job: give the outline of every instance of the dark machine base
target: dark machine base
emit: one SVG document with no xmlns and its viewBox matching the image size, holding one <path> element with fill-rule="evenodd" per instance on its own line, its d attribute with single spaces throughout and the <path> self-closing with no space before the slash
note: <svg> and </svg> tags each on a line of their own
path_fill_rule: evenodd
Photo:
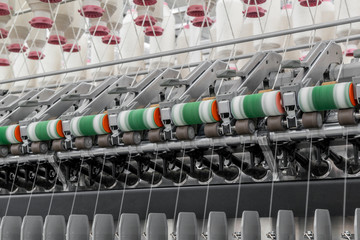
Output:
<svg viewBox="0 0 360 240">
<path fill-rule="evenodd" d="M 169 219 L 174 217 L 176 197 L 179 189 L 179 200 L 176 212 L 195 212 L 198 218 L 202 219 L 206 210 L 206 217 L 209 211 L 225 211 L 228 217 L 235 217 L 236 202 L 238 190 L 238 184 L 227 184 L 229 185 L 199 186 L 185 186 L 179 187 L 153 188 L 150 201 L 149 212 L 164 212 Z M 50 201 L 53 196 L 50 215 L 63 215 L 67 218 L 70 213 L 74 195 L 73 191 L 68 193 L 49 193 L 16 195 L 0 197 L 0 217 L 4 216 L 9 200 L 8 215 L 24 216 L 31 195 L 31 201 L 28 215 L 38 215 L 47 216 L 49 209 Z M 150 189 L 126 189 L 124 197 L 124 201 L 121 205 L 123 190 L 113 190 L 101 191 L 98 197 L 98 202 L 95 213 L 112 214 L 116 220 L 121 206 L 123 213 L 138 213 L 143 220 L 145 218 L 149 196 Z M 343 206 L 344 179 L 334 179 L 332 180 L 314 180 L 310 182 L 309 203 L 309 216 L 313 216 L 314 210 L 318 208 L 329 210 L 332 216 L 342 216 Z M 307 181 L 294 181 L 292 182 L 278 182 L 273 185 L 273 203 L 271 215 L 275 216 L 278 210 L 283 209 L 293 210 L 295 217 L 304 217 L 305 209 Z M 242 210 L 257 210 L 262 217 L 269 216 L 270 199 L 272 184 L 268 183 L 241 184 L 239 208 L 237 216 L 241 216 Z M 76 197 L 73 214 L 86 214 L 92 220 L 97 196 L 97 191 L 78 191 Z M 347 179 L 346 215 L 353 216 L 355 208 L 360 207 L 360 179 Z M 208 188 L 208 205 L 205 210 L 205 202 Z"/>
</svg>

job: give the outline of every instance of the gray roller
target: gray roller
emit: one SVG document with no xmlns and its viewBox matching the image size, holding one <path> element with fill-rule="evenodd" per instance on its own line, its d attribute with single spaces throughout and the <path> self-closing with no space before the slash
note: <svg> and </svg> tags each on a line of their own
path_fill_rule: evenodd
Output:
<svg viewBox="0 0 360 240">
<path fill-rule="evenodd" d="M 295 226 L 293 212 L 289 210 L 279 210 L 278 213 L 276 227 L 276 240 L 295 240 Z"/>
<path fill-rule="evenodd" d="M 43 218 L 40 216 L 25 216 L 23 219 L 21 229 L 21 240 L 40 240 L 42 239 L 43 225 Z"/>
<path fill-rule="evenodd" d="M 141 231 L 140 220 L 138 214 L 121 214 L 118 229 L 119 240 L 141 240 Z"/>
<path fill-rule="evenodd" d="M 354 220 L 354 240 L 360 240 L 360 210 L 358 207 L 355 211 Z"/>
<path fill-rule="evenodd" d="M 208 235 L 207 239 L 210 240 L 227 240 L 228 238 L 228 234 L 227 223 L 226 214 L 223 212 L 210 212 L 209 215 L 208 223 L 207 228 L 207 235 Z"/>
<path fill-rule="evenodd" d="M 69 240 L 89 240 L 89 236 L 90 230 L 89 223 L 87 215 L 70 215 L 68 220 L 67 227 L 67 232 L 66 239 Z"/>
<path fill-rule="evenodd" d="M 146 234 L 147 240 L 168 240 L 168 229 L 166 215 L 162 213 L 150 213 L 147 220 L 146 230 Z"/>
<path fill-rule="evenodd" d="M 328 210 L 321 209 L 317 209 L 315 212 L 314 225 L 314 240 L 327 240 L 332 239 L 330 214 Z"/>
<path fill-rule="evenodd" d="M 45 219 L 44 227 L 43 232 L 43 240 L 63 240 L 65 239 L 66 231 L 66 225 L 64 216 L 60 215 L 48 215 Z"/>
<path fill-rule="evenodd" d="M 196 215 L 194 213 L 186 212 L 180 212 L 178 216 L 176 228 L 176 234 L 177 240 L 198 240 L 198 232 Z"/>
<path fill-rule="evenodd" d="M 21 222 L 21 217 L 13 216 L 4 216 L 1 222 L 0 227 L 0 239 L 3 240 L 20 240 L 20 235 L 22 220 Z"/>
<path fill-rule="evenodd" d="M 110 214 L 97 214 L 94 219 L 92 227 L 92 239 L 95 240 L 114 240 L 114 231 L 115 233 L 114 227 L 114 223 L 113 216 Z"/>
<path fill-rule="evenodd" d="M 261 240 L 261 228 L 259 215 L 257 211 L 244 211 L 242 215 L 241 232 L 241 239 L 244 240 Z"/>
</svg>

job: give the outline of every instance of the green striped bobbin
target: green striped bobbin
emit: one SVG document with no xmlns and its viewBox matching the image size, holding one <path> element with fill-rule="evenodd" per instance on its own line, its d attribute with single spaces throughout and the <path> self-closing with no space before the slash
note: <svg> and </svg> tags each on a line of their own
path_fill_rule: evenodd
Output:
<svg viewBox="0 0 360 240">
<path fill-rule="evenodd" d="M 117 122 L 118 124 L 119 129 L 124 132 L 134 131 L 138 131 L 156 129 L 162 127 L 163 125 L 162 120 L 161 122 L 160 109 L 157 107 L 151 107 L 149 108 L 130 110 L 124 111 L 119 113 Z"/>
<path fill-rule="evenodd" d="M 300 109 L 304 112 L 324 111 L 326 110 L 341 109 L 352 108 L 356 105 L 356 101 L 354 96 L 353 83 L 339 83 L 337 84 L 327 85 L 312 87 L 305 87 L 301 89 L 298 94 L 298 102 Z"/>
<path fill-rule="evenodd" d="M 231 112 L 235 119 L 244 119 L 257 118 L 269 116 L 278 116 L 284 114 L 284 110 L 282 106 L 281 95 L 280 91 L 271 91 L 269 92 L 261 93 L 249 95 L 238 96 L 232 99 L 231 104 Z"/>
<path fill-rule="evenodd" d="M 73 118 L 70 123 L 70 131 L 72 135 L 76 137 L 87 136 L 101 135 L 106 134 L 111 132 L 109 125 L 108 116 L 107 114 L 99 114 L 97 115 L 93 115 L 77 117 Z"/>
<path fill-rule="evenodd" d="M 177 104 L 172 107 L 171 114 L 171 118 L 173 122 L 176 126 L 182 126 L 199 124 L 206 123 L 212 123 L 220 121 L 220 117 L 218 113 L 217 104 L 216 100 L 206 100 L 204 101 L 195 102 L 187 103 L 183 103 Z"/>
<path fill-rule="evenodd" d="M 6 145 L 22 143 L 22 141 L 20 131 L 20 126 L 18 125 L 12 125 L 8 126 L 4 126 L 0 127 L 0 145 Z"/>
<path fill-rule="evenodd" d="M 58 119 L 54 120 L 51 120 L 39 122 L 36 122 L 30 123 L 27 129 L 27 134 L 28 138 L 32 141 L 44 141 L 53 140 L 57 139 L 64 138 L 64 134 L 62 128 L 62 121 Z"/>
</svg>

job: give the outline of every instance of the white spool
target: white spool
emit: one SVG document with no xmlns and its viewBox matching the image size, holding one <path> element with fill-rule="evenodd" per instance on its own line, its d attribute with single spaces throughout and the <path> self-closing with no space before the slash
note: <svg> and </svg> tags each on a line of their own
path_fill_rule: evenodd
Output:
<svg viewBox="0 0 360 240">
<path fill-rule="evenodd" d="M 344 19 L 352 17 L 356 17 L 359 16 L 360 9 L 360 5 L 358 0 L 335 0 L 334 3 L 335 3 L 336 19 Z M 340 25 L 336 27 L 336 36 L 339 37 L 346 37 L 349 35 L 353 35 L 360 34 L 360 23 L 354 23 L 350 24 L 346 25 Z M 348 43 L 347 49 L 345 49 L 347 57 L 348 56 L 352 56 L 353 54 L 354 49 L 358 49 L 357 48 L 353 46 L 356 45 L 360 42 L 358 40 L 356 41 L 352 41 Z"/>
<path fill-rule="evenodd" d="M 222 41 L 240 38 L 242 29 L 243 21 L 243 16 L 241 13 L 243 9 L 243 5 L 241 1 L 237 0 L 218 0 L 216 7 L 216 23 L 215 21 L 216 29 L 216 41 Z M 242 54 L 241 44 L 239 44 L 234 47 L 233 45 L 224 46 L 216 48 L 216 58 L 222 58 L 228 57 L 231 55 L 235 56 Z"/>
<path fill-rule="evenodd" d="M 176 49 L 186 48 L 189 47 L 189 36 L 190 32 L 189 30 L 189 26 L 188 24 L 184 26 L 177 38 L 176 43 Z M 183 53 L 181 54 L 176 55 L 177 63 L 176 65 L 185 65 L 188 63 L 189 55 L 188 53 Z M 189 70 L 188 68 L 184 68 L 181 70 L 181 74 L 183 78 L 187 76 L 189 74 Z"/>
<path fill-rule="evenodd" d="M 105 0 L 101 2 L 101 6 L 104 10 L 104 12 L 101 18 L 100 19 L 94 18 L 90 18 L 90 26 L 91 26 L 89 30 L 91 35 L 98 36 L 106 36 L 108 35 L 110 31 L 107 25 L 110 20 L 110 19 L 115 12 L 117 8 L 118 2 L 115 0 Z"/>
<path fill-rule="evenodd" d="M 51 28 L 53 23 L 51 12 L 54 12 L 56 5 L 57 4 L 51 4 L 42 2 L 38 0 L 27 0 L 27 2 L 30 7 L 33 14 L 33 17 L 30 22 L 31 26 L 35 28 Z"/>
<path fill-rule="evenodd" d="M 12 65 L 13 73 L 15 78 L 20 77 L 31 75 L 36 73 L 38 65 L 39 65 L 39 61 L 36 61 L 28 59 L 25 53 L 12 53 L 10 54 L 10 58 Z M 37 79 L 30 79 L 32 80 L 21 81 L 15 82 L 12 88 L 12 90 L 19 90 L 23 91 L 24 87 L 29 88 L 38 87 Z"/>
<path fill-rule="evenodd" d="M 113 45 L 107 45 L 103 44 L 101 38 L 92 38 L 93 44 L 92 46 L 91 44 L 91 64 L 94 64 L 104 62 L 113 61 L 115 56 L 114 47 Z M 93 79 L 114 74 L 114 66 L 109 66 L 107 67 L 97 68 L 91 69 L 91 78 Z"/>
<path fill-rule="evenodd" d="M 292 28 L 293 24 L 292 19 L 292 4 L 288 3 L 282 7 L 281 11 L 281 15 L 282 21 L 286 23 L 285 29 L 288 29 Z M 294 51 L 288 51 L 287 50 L 285 54 L 282 53 L 283 59 L 290 60 L 297 60 L 301 57 L 301 52 L 298 50 Z M 286 35 L 288 36 L 283 36 L 281 41 L 282 43 L 281 47 L 288 48 L 294 46 L 295 46 L 294 40 L 293 39 L 293 35 Z"/>
<path fill-rule="evenodd" d="M 76 39 L 80 39 L 82 36 L 84 32 L 85 22 L 84 17 L 83 17 L 79 14 L 77 10 L 80 6 L 79 5 L 75 0 L 74 5 L 75 5 L 72 14 L 73 20 L 70 26 L 66 30 L 64 34 L 65 34 L 65 38 L 67 39 L 67 44 L 63 45 L 63 50 L 68 52 L 70 51 L 74 51 L 75 48 L 78 49 L 77 42 L 76 44 Z M 80 47 L 85 47 L 86 49 L 86 46 L 82 46 Z"/>
<path fill-rule="evenodd" d="M 13 78 L 12 69 L 12 67 L 10 66 L 1 66 L 0 69 L 0 89 L 5 90 L 9 90 L 11 88 L 12 84 L 13 83 L 9 83 L 1 84 L 3 80 L 7 80 Z"/>
<path fill-rule="evenodd" d="M 293 13 L 292 17 L 293 23 L 293 28 L 311 25 L 316 24 L 321 22 L 321 11 L 319 7 L 320 6 L 308 7 L 302 7 L 298 1 L 294 1 L 293 4 Z M 315 37 L 313 31 L 311 32 L 306 32 L 298 33 L 293 35 L 295 44 L 298 45 L 304 44 L 308 44 L 313 38 L 315 42 L 320 41 L 321 41 L 321 37 L 318 30 L 315 33 Z M 314 17 L 314 22 L 313 20 Z"/>
<path fill-rule="evenodd" d="M 45 56 L 43 53 L 43 47 L 45 46 L 46 42 L 46 29 L 38 29 L 32 28 L 26 41 L 29 48 L 28 54 L 28 58 L 35 60 L 38 60 L 45 57 Z"/>
<path fill-rule="evenodd" d="M 282 18 L 281 0 L 271 0 L 273 1 L 268 1 L 260 6 L 267 11 L 265 16 L 254 20 L 254 35 L 283 30 L 288 28 L 289 24 L 287 19 Z M 278 37 L 274 38 L 269 38 L 262 41 L 255 41 L 254 44 L 255 49 L 259 50 L 267 50 L 279 48 L 283 46 L 284 42 L 284 37 Z M 260 48 L 261 45 L 261 49 Z"/>
<path fill-rule="evenodd" d="M 360 16 L 359 15 L 360 11 L 360 5 L 358 0 L 334 0 L 336 12 L 336 19 L 343 19 Z M 351 31 L 350 35 L 360 34 L 360 23 L 352 23 L 350 27 L 350 24 L 346 25 L 340 25 L 336 27 L 336 35 L 339 37 L 344 37 L 348 36 L 349 32 L 350 31 Z"/>
<path fill-rule="evenodd" d="M 120 35 L 121 39 L 120 46 L 121 58 L 126 58 L 138 56 L 142 55 L 144 51 L 144 34 L 142 28 L 135 25 L 133 18 L 137 18 L 137 14 L 135 10 L 132 10 L 132 12 L 128 11 L 123 21 L 123 26 L 120 31 Z M 136 62 L 132 62 L 124 64 L 119 66 L 120 72 L 123 73 L 135 72 L 140 69 L 144 68 L 144 61 L 138 61 Z"/>
<path fill-rule="evenodd" d="M 122 26 L 123 20 L 123 1 L 121 0 L 119 0 L 118 6 L 116 10 L 112 16 L 111 17 L 107 25 L 110 31 L 109 37 L 103 37 L 103 43 L 107 44 L 110 38 L 113 40 L 116 40 L 115 44 L 119 44 L 121 40 L 119 36 L 120 34 L 120 30 Z"/>
<path fill-rule="evenodd" d="M 75 6 L 75 2 L 70 2 L 72 3 L 64 4 L 60 4 L 59 7 L 55 20 L 55 22 L 50 32 L 49 40 L 47 41 L 51 44 L 60 45 L 62 45 L 66 43 L 65 31 L 70 25 L 73 19 L 72 15 L 72 11 Z"/>
<path fill-rule="evenodd" d="M 332 22 L 336 20 L 336 12 L 334 4 L 332 1 L 333 0 L 323 0 L 321 5 L 319 5 L 319 7 L 321 15 L 321 19 L 320 23 L 323 23 Z M 330 28 L 326 28 L 317 30 L 322 40 L 331 40 L 335 38 L 336 27 L 332 27 Z"/>
<path fill-rule="evenodd" d="M 241 37 L 245 37 L 252 36 L 253 34 L 253 23 L 254 23 L 253 19 L 249 18 L 245 18 L 243 24 L 242 32 L 241 33 Z M 254 46 L 252 42 L 245 42 L 240 45 L 242 50 L 243 54 L 247 54 L 254 53 L 255 51 Z M 237 69 L 241 69 L 248 61 L 248 59 L 240 59 L 242 60 L 238 60 L 236 64 L 237 65 Z"/>
<path fill-rule="evenodd" d="M 164 1 L 162 0 L 157 0 L 157 2 L 154 6 L 153 16 L 158 22 L 162 22 L 163 20 L 164 9 L 163 4 L 164 6 Z"/>
<path fill-rule="evenodd" d="M 44 52 L 45 58 L 41 60 L 41 65 L 38 69 L 37 73 L 41 73 L 54 71 L 61 70 L 62 68 L 62 62 L 63 58 L 60 47 L 55 45 L 50 44 L 46 44 L 44 48 Z M 44 78 L 39 78 L 38 81 L 39 82 L 41 87 L 42 86 L 53 85 L 63 78 L 63 75 L 53 75 L 55 76 L 51 76 Z"/>
<path fill-rule="evenodd" d="M 8 23 L 6 28 L 9 32 L 8 38 L 9 36 L 10 41 L 8 41 L 8 46 L 7 46 L 10 52 L 18 52 L 27 48 L 24 46 L 26 37 L 29 34 L 30 28 L 29 22 L 31 18 L 30 13 L 26 13 L 28 14 L 22 14 L 12 18 Z M 12 26 L 12 30 L 10 32 L 10 30 Z"/>
<path fill-rule="evenodd" d="M 169 8 L 167 4 L 163 4 L 163 21 L 161 26 L 164 30 L 161 36 L 150 37 L 150 54 L 160 52 L 173 50 L 175 47 L 175 19 Z M 150 68 L 165 67 L 173 65 L 175 60 L 174 56 L 164 56 L 166 57 L 151 59 L 150 62 Z"/>
<path fill-rule="evenodd" d="M 82 36 L 77 42 L 81 47 L 79 52 L 64 52 L 65 60 L 66 65 L 64 67 L 68 68 L 75 67 L 79 67 L 86 66 L 87 64 L 88 40 L 86 35 L 82 35 Z M 78 80 L 82 80 L 86 79 L 86 75 L 87 71 L 77 71 L 79 72 L 75 72 L 67 73 L 63 82 L 66 83 L 73 82 Z"/>
<path fill-rule="evenodd" d="M 195 46 L 200 44 L 201 38 L 202 28 L 200 28 L 196 27 L 191 24 L 189 29 L 190 35 L 190 47 Z M 188 62 L 190 63 L 201 62 L 202 60 L 202 55 L 201 51 L 192 51 L 194 52 L 190 52 L 189 55 Z"/>
<path fill-rule="evenodd" d="M 216 25 L 216 21 L 215 19 L 215 24 L 213 24 L 210 28 L 210 42 L 212 43 L 216 42 L 216 29 L 217 23 Z M 209 59 L 210 59 L 214 60 L 216 57 L 216 50 L 217 50 L 216 48 L 212 48 L 211 50 L 210 48 Z"/>
</svg>

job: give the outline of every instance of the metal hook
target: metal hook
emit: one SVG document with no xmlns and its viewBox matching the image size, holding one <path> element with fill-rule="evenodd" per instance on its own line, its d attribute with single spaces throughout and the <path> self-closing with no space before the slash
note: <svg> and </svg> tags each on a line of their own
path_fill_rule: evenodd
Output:
<svg viewBox="0 0 360 240">
<path fill-rule="evenodd" d="M 308 231 L 304 233 L 304 238 L 309 240 L 313 240 L 314 238 L 313 232 L 312 231 Z"/>
<path fill-rule="evenodd" d="M 273 240 L 276 240 L 276 233 L 274 231 L 272 231 L 268 233 L 267 232 L 266 237 Z"/>
<path fill-rule="evenodd" d="M 349 231 L 345 231 L 345 232 L 341 234 L 341 237 L 344 239 L 350 240 L 354 239 L 354 234 L 350 234 L 352 233 Z"/>
<path fill-rule="evenodd" d="M 234 232 L 233 235 L 233 237 L 237 240 L 241 240 L 241 232 Z"/>
</svg>

